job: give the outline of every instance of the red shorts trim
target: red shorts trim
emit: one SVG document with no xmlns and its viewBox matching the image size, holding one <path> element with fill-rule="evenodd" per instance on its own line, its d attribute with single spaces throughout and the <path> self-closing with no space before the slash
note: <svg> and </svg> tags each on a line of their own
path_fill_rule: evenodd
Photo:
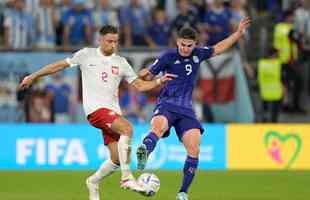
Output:
<svg viewBox="0 0 310 200">
<path fill-rule="evenodd" d="M 87 118 L 91 125 L 99 129 L 101 129 L 103 138 L 104 140 L 104 144 L 107 145 L 112 142 L 118 141 L 120 136 L 120 135 L 112 131 L 111 126 L 114 120 L 120 117 L 120 115 L 113 111 L 109 109 L 105 108 L 100 108 L 87 116 Z"/>
</svg>

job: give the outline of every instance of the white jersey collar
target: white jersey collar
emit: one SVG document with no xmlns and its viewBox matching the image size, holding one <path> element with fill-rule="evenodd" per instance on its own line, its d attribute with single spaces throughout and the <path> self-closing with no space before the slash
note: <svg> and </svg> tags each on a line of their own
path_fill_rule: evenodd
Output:
<svg viewBox="0 0 310 200">
<path fill-rule="evenodd" d="M 114 53 L 109 56 L 107 56 L 102 53 L 100 49 L 100 47 L 97 48 L 97 53 L 101 56 L 106 59 L 110 58 L 116 55 L 115 53 Z"/>
</svg>

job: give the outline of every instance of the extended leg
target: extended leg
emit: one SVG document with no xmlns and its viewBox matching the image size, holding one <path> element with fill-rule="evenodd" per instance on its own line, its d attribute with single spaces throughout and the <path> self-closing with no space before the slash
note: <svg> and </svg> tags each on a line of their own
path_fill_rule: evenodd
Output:
<svg viewBox="0 0 310 200">
<path fill-rule="evenodd" d="M 166 117 L 162 115 L 159 115 L 152 118 L 151 123 L 151 130 L 149 134 L 143 139 L 143 143 L 139 146 L 138 146 L 136 154 L 137 156 L 138 165 L 137 167 L 140 171 L 144 169 L 146 165 L 147 159 L 151 152 L 155 149 L 158 139 L 162 137 L 164 133 L 168 130 L 169 126 L 168 125 L 168 121 Z"/>
</svg>

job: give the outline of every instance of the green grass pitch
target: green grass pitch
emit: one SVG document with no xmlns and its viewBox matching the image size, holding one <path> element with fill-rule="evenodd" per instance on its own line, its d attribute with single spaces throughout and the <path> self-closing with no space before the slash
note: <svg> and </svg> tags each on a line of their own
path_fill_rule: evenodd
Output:
<svg viewBox="0 0 310 200">
<path fill-rule="evenodd" d="M 190 190 L 190 200 L 310 200 L 310 171 L 198 171 L 196 178 Z M 87 200 L 88 194 L 85 185 L 85 178 L 92 172 L 88 171 L 0 171 L 0 200 Z M 120 176 L 119 172 L 108 178 L 100 185 L 101 200 L 174 200 L 175 196 L 180 184 L 182 173 L 177 171 L 152 171 L 161 179 L 161 187 L 158 193 L 154 197 L 148 198 L 132 192 L 119 189 L 119 180 Z"/>
</svg>

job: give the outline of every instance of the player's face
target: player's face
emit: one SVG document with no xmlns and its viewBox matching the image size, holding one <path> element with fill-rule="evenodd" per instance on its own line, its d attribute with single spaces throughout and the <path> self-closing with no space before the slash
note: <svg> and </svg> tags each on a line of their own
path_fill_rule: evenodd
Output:
<svg viewBox="0 0 310 200">
<path fill-rule="evenodd" d="M 112 54 L 117 50 L 119 38 L 118 34 L 111 33 L 107 33 L 109 34 L 101 35 L 99 40 L 100 42 L 100 47 L 104 54 L 108 56 Z"/>
<path fill-rule="evenodd" d="M 185 57 L 190 56 L 192 52 L 196 45 L 196 41 L 189 39 L 187 39 L 179 38 L 177 41 L 178 50 L 180 55 Z"/>
</svg>

